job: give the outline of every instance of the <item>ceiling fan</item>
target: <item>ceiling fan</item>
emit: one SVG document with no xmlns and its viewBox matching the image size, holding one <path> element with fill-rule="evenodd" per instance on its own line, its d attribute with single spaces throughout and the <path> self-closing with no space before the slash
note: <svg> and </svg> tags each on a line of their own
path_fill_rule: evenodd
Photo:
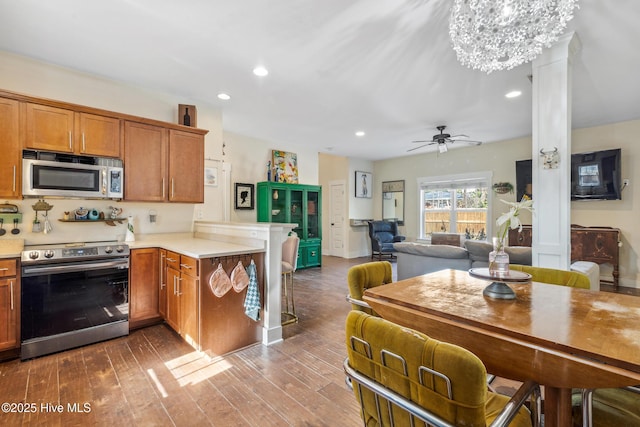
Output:
<svg viewBox="0 0 640 427">
<path fill-rule="evenodd" d="M 443 132 L 447 126 L 441 125 L 436 127 L 440 133 L 432 137 L 432 140 L 424 140 L 412 141 L 412 143 L 419 143 L 423 145 L 421 145 L 407 150 L 408 152 L 416 150 L 422 148 L 426 146 L 437 144 L 438 150 L 440 153 L 444 153 L 448 151 L 447 143 L 448 144 L 459 142 L 465 143 L 471 145 L 479 145 L 483 142 L 474 140 L 462 139 L 454 139 L 457 138 L 468 138 L 468 136 L 462 134 L 456 135 L 452 135 Z"/>
</svg>

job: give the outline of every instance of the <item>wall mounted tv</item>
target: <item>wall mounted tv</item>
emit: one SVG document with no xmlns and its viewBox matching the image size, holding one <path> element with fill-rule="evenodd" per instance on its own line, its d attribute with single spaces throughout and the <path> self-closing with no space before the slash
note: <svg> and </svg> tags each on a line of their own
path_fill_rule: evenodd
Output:
<svg viewBox="0 0 640 427">
<path fill-rule="evenodd" d="M 571 200 L 621 200 L 621 149 L 611 149 L 607 150 L 584 153 L 572 154 L 571 159 Z"/>
</svg>

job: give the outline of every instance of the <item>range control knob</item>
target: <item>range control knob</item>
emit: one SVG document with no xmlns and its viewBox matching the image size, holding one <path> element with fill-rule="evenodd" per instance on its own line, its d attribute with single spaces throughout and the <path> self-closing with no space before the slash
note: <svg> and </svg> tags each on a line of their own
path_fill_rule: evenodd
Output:
<svg viewBox="0 0 640 427">
<path fill-rule="evenodd" d="M 47 258 L 52 258 L 54 255 L 55 254 L 53 250 L 48 250 L 44 251 L 44 257 Z"/>
<path fill-rule="evenodd" d="M 106 254 L 111 254 L 113 252 L 113 248 L 110 246 L 108 246 L 104 249 Z"/>
<path fill-rule="evenodd" d="M 39 256 L 39 252 L 37 251 L 31 251 L 29 254 L 29 258 L 34 260 L 38 258 Z"/>
<path fill-rule="evenodd" d="M 124 247 L 120 245 L 116 247 L 116 252 L 121 253 L 124 251 Z"/>
</svg>

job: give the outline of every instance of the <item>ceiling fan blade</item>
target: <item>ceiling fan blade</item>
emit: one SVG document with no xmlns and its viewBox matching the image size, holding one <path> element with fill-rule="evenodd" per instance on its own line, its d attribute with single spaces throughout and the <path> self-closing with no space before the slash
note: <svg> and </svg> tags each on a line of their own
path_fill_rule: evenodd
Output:
<svg viewBox="0 0 640 427">
<path fill-rule="evenodd" d="M 420 149 L 421 148 L 425 147 L 429 145 L 432 145 L 430 144 L 425 144 L 423 145 L 409 149 L 409 150 L 406 151 L 409 152 Z"/>
<path fill-rule="evenodd" d="M 410 141 L 413 143 L 433 143 L 433 141 L 431 140 L 418 140 L 414 141 Z"/>
<path fill-rule="evenodd" d="M 459 137 L 469 138 L 469 136 L 464 134 L 460 134 L 456 135 L 451 135 L 450 138 L 451 139 Z"/>
<path fill-rule="evenodd" d="M 482 141 L 472 140 L 450 140 L 447 142 L 452 143 L 459 142 L 468 144 L 473 145 L 481 145 L 482 143 Z"/>
</svg>

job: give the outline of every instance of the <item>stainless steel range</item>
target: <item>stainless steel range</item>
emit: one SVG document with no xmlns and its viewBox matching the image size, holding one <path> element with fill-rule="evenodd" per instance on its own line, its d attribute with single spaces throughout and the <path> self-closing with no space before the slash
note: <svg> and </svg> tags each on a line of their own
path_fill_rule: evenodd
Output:
<svg viewBox="0 0 640 427">
<path fill-rule="evenodd" d="M 95 242 L 52 245 L 26 246 L 21 258 L 22 267 L 21 306 L 21 356 L 23 360 L 128 334 L 129 329 L 128 318 L 129 307 L 128 294 L 129 246 L 118 242 Z"/>
</svg>

